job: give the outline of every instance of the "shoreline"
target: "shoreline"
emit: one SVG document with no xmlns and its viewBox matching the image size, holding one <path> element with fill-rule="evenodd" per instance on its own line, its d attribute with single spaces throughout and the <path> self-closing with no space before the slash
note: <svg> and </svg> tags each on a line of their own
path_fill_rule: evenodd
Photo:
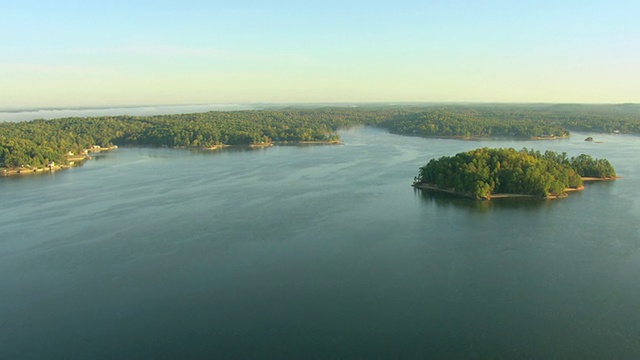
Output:
<svg viewBox="0 0 640 360">
<path fill-rule="evenodd" d="M 229 147 L 232 145 L 218 144 L 219 145 L 215 145 L 208 147 L 192 147 L 196 149 L 208 150 L 215 151 L 213 150 L 218 150 L 224 148 Z"/>
<path fill-rule="evenodd" d="M 467 136 L 463 136 L 459 135 L 455 136 L 433 135 L 410 134 L 398 132 L 394 132 L 387 130 L 390 134 L 405 136 L 410 136 L 423 138 L 430 139 L 430 138 L 437 139 L 447 139 L 467 141 L 497 140 L 504 140 L 527 141 L 534 140 L 532 141 L 549 140 L 557 140 L 570 139 L 572 135 L 552 136 L 533 136 L 529 137 L 509 136 L 479 136 L 475 135 Z"/>
<path fill-rule="evenodd" d="M 422 183 L 418 184 L 414 183 L 411 186 L 418 189 L 432 191 L 442 192 L 476 200 L 487 200 L 505 198 L 516 198 L 545 199 L 550 200 L 564 198 L 568 197 L 570 192 L 578 192 L 584 190 L 584 185 L 576 188 L 565 188 L 563 194 L 550 194 L 546 196 L 533 195 L 529 194 L 501 193 L 495 193 L 485 197 L 478 197 L 472 194 L 458 192 L 453 189 L 444 189 L 432 184 L 426 184 Z M 614 180 L 610 178 L 593 178 L 599 180 Z"/>
<path fill-rule="evenodd" d="M 36 174 L 43 173 L 52 173 L 56 171 L 61 170 L 68 169 L 78 165 L 74 164 L 62 165 L 58 165 L 39 167 L 10 168 L 1 168 L 0 172 L 0 176 L 6 177 L 13 176 L 23 176 Z"/>
<path fill-rule="evenodd" d="M 60 170 L 67 169 L 78 166 L 86 160 L 91 160 L 90 153 L 98 153 L 118 149 L 117 144 L 110 147 L 103 147 L 95 146 L 83 150 L 82 154 L 76 155 L 69 155 L 66 159 L 66 164 L 58 164 L 36 167 L 27 166 L 16 168 L 0 167 L 0 177 L 19 176 L 29 175 L 43 173 L 51 173 Z M 234 147 L 257 148 L 267 148 L 275 145 L 284 146 L 309 145 L 342 145 L 343 143 L 339 140 L 323 140 L 321 141 L 283 141 L 263 143 L 241 144 L 232 145 L 226 144 L 219 144 L 207 147 L 203 146 L 187 147 L 174 147 L 174 149 L 187 149 L 209 151 L 214 151 L 226 148 Z"/>
<path fill-rule="evenodd" d="M 79 166 L 86 160 L 91 160 L 90 153 L 99 153 L 105 151 L 109 151 L 117 149 L 117 144 L 110 147 L 105 147 L 95 146 L 83 150 L 81 155 L 68 155 L 65 160 L 66 164 L 58 164 L 52 163 L 49 165 L 37 167 L 28 166 L 9 168 L 11 167 L 0 167 L 0 176 L 2 177 L 31 175 L 41 173 L 52 173 L 56 171 L 68 169 Z"/>
<path fill-rule="evenodd" d="M 306 141 L 288 141 L 284 140 L 286 141 L 278 141 L 274 142 L 274 144 L 279 145 L 288 145 L 286 146 L 293 145 L 342 145 L 343 143 L 339 140 L 328 140 Z"/>
<path fill-rule="evenodd" d="M 264 148 L 275 146 L 285 146 L 308 145 L 342 145 L 343 143 L 339 140 L 331 140 L 309 141 L 288 141 L 277 141 L 261 143 L 239 144 L 220 144 L 209 147 L 185 147 L 188 148 L 204 150 L 217 150 L 225 148 L 234 147 Z M 184 147 L 175 147 L 178 148 L 186 148 Z"/>
<path fill-rule="evenodd" d="M 605 177 L 601 178 L 593 177 L 582 177 L 582 181 L 584 182 L 603 181 L 610 181 L 622 178 L 619 176 L 614 176 L 612 177 Z"/>
<path fill-rule="evenodd" d="M 564 135 L 560 136 L 533 136 L 529 139 L 532 140 L 557 140 L 568 139 L 572 136 L 568 135 Z"/>
<path fill-rule="evenodd" d="M 204 150 L 213 151 L 228 148 L 266 148 L 276 146 L 286 146 L 309 145 L 342 145 L 343 143 L 338 140 L 332 140 L 330 141 L 290 141 L 292 142 L 284 141 L 277 141 L 266 143 L 237 144 L 220 144 L 208 147 L 201 147 L 197 146 L 193 147 L 175 147 L 175 149 L 183 149 Z"/>
</svg>

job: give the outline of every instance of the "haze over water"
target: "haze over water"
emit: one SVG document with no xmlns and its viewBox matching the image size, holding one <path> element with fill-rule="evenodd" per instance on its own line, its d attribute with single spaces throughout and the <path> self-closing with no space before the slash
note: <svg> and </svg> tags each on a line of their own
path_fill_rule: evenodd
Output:
<svg viewBox="0 0 640 360">
<path fill-rule="evenodd" d="M 567 141 L 463 141 L 395 136 L 369 127 L 342 131 L 343 146 L 280 146 L 257 150 L 231 149 L 212 153 L 150 148 L 123 148 L 97 156 L 80 167 L 50 175 L 0 179 L 0 358 L 310 358 L 474 358 L 634 358 L 640 356 L 640 282 L 636 281 L 640 270 L 640 137 L 591 134 L 600 144 L 582 141 L 588 134 L 575 134 Z M 582 152 L 609 159 L 623 179 L 586 185 L 586 190 L 557 201 L 505 200 L 482 202 L 416 191 L 409 186 L 417 170 L 433 158 L 483 146 L 546 149 L 577 155 Z"/>
<path fill-rule="evenodd" d="M 128 115 L 133 116 L 145 116 L 213 111 L 232 111 L 257 109 L 263 106 L 243 104 L 201 104 L 199 105 L 159 105 L 137 106 L 109 107 L 87 108 L 59 108 L 37 109 L 0 109 L 0 122 L 11 122 L 28 121 L 36 119 L 51 119 L 71 117 L 90 117 Z"/>
</svg>

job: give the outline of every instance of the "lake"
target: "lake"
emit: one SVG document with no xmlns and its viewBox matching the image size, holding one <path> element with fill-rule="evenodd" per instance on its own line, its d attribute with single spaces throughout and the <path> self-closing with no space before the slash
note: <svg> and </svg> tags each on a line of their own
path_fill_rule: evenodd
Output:
<svg viewBox="0 0 640 360">
<path fill-rule="evenodd" d="M 573 134 L 572 139 L 549 141 L 465 141 L 396 136 L 374 128 L 355 128 L 340 132 L 345 145 L 283 146 L 252 150 L 233 148 L 212 152 L 151 148 L 123 148 L 97 155 L 83 166 L 50 174 L 0 179 L 0 358 L 579 358 L 639 358 L 640 348 L 640 137 L 621 135 Z M 587 184 L 585 190 L 560 200 L 500 199 L 484 202 L 416 191 L 410 185 L 419 168 L 432 158 L 486 146 L 553 150 L 573 156 L 584 153 L 609 159 L 623 179 Z M 582 141 L 590 135 L 603 144 Z"/>
</svg>

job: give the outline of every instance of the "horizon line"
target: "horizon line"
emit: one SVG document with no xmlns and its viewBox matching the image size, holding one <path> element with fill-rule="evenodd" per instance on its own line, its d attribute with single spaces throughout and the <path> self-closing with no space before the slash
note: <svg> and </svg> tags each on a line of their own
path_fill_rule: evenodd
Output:
<svg viewBox="0 0 640 360">
<path fill-rule="evenodd" d="M 218 106 L 222 107 L 243 106 L 324 106 L 382 105 L 392 106 L 401 105 L 437 105 L 441 104 L 454 105 L 465 105 L 469 104 L 478 105 L 607 105 L 611 106 L 634 105 L 640 105 L 640 102 L 546 102 L 534 101 L 530 102 L 524 101 L 511 102 L 505 101 L 327 101 L 297 102 L 240 102 L 218 103 L 179 103 L 157 104 L 123 104 L 101 105 L 59 106 L 48 106 L 0 107 L 0 112 L 7 113 L 15 113 L 41 111 L 84 110 L 103 110 L 119 108 L 127 109 L 132 108 L 159 107 L 202 106 Z"/>
</svg>

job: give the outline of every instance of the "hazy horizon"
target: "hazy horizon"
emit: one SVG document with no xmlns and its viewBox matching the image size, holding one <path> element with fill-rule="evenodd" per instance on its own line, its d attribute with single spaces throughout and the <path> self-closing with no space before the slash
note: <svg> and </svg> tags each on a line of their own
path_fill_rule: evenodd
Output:
<svg viewBox="0 0 640 360">
<path fill-rule="evenodd" d="M 225 103 L 169 103 L 129 104 L 125 105 L 117 104 L 98 105 L 66 106 L 36 106 L 14 107 L 0 107 L 0 112 L 7 113 L 13 113 L 39 111 L 55 110 L 96 110 L 120 108 L 124 109 L 133 108 L 145 108 L 194 107 L 234 107 L 251 106 L 258 107 L 262 106 L 271 107 L 293 107 L 338 106 L 373 106 L 377 105 L 386 106 L 416 106 L 449 105 L 453 106 L 462 105 L 495 105 L 499 106 L 520 105 L 530 106 L 541 105 L 583 105 L 587 106 L 594 105 L 612 106 L 633 105 L 640 105 L 640 102 L 525 102 L 473 101 L 401 101 L 339 102 L 267 102 Z"/>
<path fill-rule="evenodd" d="M 269 104 L 426 102 L 431 103 L 640 103 L 637 85 L 640 81 L 640 27 L 636 20 L 640 3 L 620 0 L 602 3 L 535 1 L 514 2 L 500 1 L 467 2 L 395 2 L 331 1 L 309 4 L 292 1 L 278 1 L 267 4 L 253 1 L 226 2 L 170 1 L 159 3 L 148 1 L 87 2 L 28 0 L 6 4 L 0 17 L 4 30 L 0 34 L 0 109 L 153 106 L 208 104 Z"/>
</svg>

